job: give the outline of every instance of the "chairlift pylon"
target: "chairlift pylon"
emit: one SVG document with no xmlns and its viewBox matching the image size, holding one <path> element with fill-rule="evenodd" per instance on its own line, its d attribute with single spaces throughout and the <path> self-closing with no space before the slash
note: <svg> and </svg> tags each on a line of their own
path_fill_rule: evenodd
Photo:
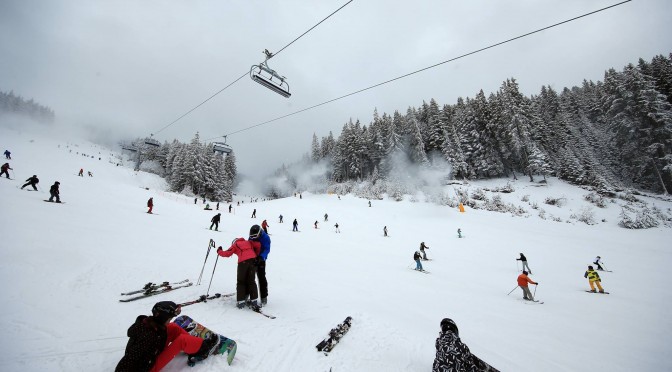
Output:
<svg viewBox="0 0 672 372">
<path fill-rule="evenodd" d="M 266 49 L 262 52 L 266 55 L 265 60 L 261 63 L 257 65 L 253 65 L 250 70 L 250 76 L 252 80 L 277 93 L 287 98 L 288 98 L 292 95 L 289 91 L 289 86 L 284 76 L 280 76 L 277 72 L 269 67 L 267 62 L 274 55 Z M 279 80 L 279 84 L 275 82 Z M 276 81 L 273 80 L 274 77 Z"/>
</svg>

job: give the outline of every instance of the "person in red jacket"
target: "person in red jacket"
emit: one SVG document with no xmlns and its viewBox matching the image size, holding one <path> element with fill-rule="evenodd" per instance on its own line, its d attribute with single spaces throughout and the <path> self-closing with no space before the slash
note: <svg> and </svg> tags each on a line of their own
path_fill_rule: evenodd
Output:
<svg viewBox="0 0 672 372">
<path fill-rule="evenodd" d="M 169 301 L 162 301 L 154 305 L 151 316 L 139 315 L 133 325 L 129 327 L 127 334 L 129 338 L 124 355 L 115 368 L 115 372 L 134 372 L 159 371 L 165 366 L 178 354 L 183 351 L 190 355 L 204 359 L 208 357 L 210 350 L 216 346 L 219 340 L 218 335 L 213 333 L 209 338 L 205 339 L 190 335 L 178 325 L 169 321 L 181 313 L 181 307 L 173 302 Z"/>
<path fill-rule="evenodd" d="M 524 300 L 534 301 L 534 299 L 528 287 L 528 283 L 531 284 L 538 285 L 538 282 L 533 281 L 527 276 L 528 272 L 527 271 L 523 271 L 523 273 L 518 276 L 517 281 L 518 284 L 523 291 L 524 296 Z"/>
<path fill-rule="evenodd" d="M 150 197 L 148 201 L 147 202 L 147 206 L 149 209 L 147 213 L 152 214 L 153 204 L 153 197 Z"/>
<path fill-rule="evenodd" d="M 246 300 L 249 295 L 250 307 L 255 310 L 260 308 L 257 302 L 258 294 L 257 286 L 255 280 L 256 271 L 255 260 L 259 254 L 261 246 L 260 242 L 251 240 L 246 240 L 243 238 L 234 239 L 229 249 L 223 250 L 221 246 L 217 248 L 217 255 L 224 257 L 229 257 L 234 254 L 238 255 L 237 277 L 237 283 L 236 287 L 237 295 L 237 307 L 241 309 L 246 305 Z M 261 231 L 258 225 L 255 226 Z M 250 236 L 253 235 L 251 230 Z"/>
<path fill-rule="evenodd" d="M 264 231 L 264 232 L 268 234 L 268 227 L 270 226 L 265 219 L 264 221 L 263 219 L 261 226 Z"/>
</svg>

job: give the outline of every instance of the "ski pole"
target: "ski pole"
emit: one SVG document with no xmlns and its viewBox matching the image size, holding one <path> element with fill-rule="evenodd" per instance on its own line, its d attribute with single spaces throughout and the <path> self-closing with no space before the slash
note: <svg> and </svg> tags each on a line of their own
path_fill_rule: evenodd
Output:
<svg viewBox="0 0 672 372">
<path fill-rule="evenodd" d="M 207 251 L 202 269 L 197 282 L 197 285 L 200 285 L 205 265 L 207 261 L 211 248 L 213 248 L 215 244 L 214 240 L 210 239 L 210 240 Z"/>
<path fill-rule="evenodd" d="M 535 285 L 535 289 L 533 294 L 533 298 L 537 297 L 536 296 L 536 292 L 538 285 L 539 284 Z"/>
<path fill-rule="evenodd" d="M 213 270 L 210 283 L 208 289 L 206 293 L 206 296 L 210 295 L 209 294 L 209 290 L 211 286 L 212 282 L 213 277 L 214 279 L 214 274 L 218 260 L 219 256 L 218 254 L 215 263 L 214 267 L 213 265 Z"/>
<path fill-rule="evenodd" d="M 518 260 L 516 260 L 517 270 L 517 271 L 521 271 L 519 267 Z"/>
<path fill-rule="evenodd" d="M 518 286 L 515 286 L 507 295 L 507 296 L 511 294 Z"/>
</svg>

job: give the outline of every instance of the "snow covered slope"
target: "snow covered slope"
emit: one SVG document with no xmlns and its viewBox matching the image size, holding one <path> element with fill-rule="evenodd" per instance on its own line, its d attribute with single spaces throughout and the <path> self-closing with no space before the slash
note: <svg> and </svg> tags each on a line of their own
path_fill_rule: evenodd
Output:
<svg viewBox="0 0 672 372">
<path fill-rule="evenodd" d="M 273 243 L 267 267 L 270 296 L 265 311 L 278 317 L 272 321 L 248 310 L 238 310 L 232 297 L 186 307 L 183 313 L 238 341 L 238 353 L 231 367 L 220 357 L 211 358 L 193 368 L 187 367 L 185 355 L 179 356 L 164 370 L 173 371 L 429 371 L 442 317 L 455 319 L 463 341 L 480 357 L 503 371 L 672 371 L 672 362 L 665 356 L 672 342 L 672 321 L 666 312 L 672 304 L 672 295 L 666 270 L 672 266 L 671 229 L 665 228 L 632 231 L 616 227 L 619 205 L 610 204 L 595 217 L 608 221 L 594 226 L 538 219 L 532 212 L 528 218 L 470 209 L 464 212 L 427 203 L 375 201 L 369 209 L 367 201 L 352 196 L 314 195 L 251 203 L 248 196 L 230 215 L 222 203 L 220 233 L 207 230 L 212 215 L 191 198 L 163 191 L 166 184 L 157 177 L 116 165 L 117 158 L 110 151 L 85 142 L 75 144 L 0 128 L 1 147 L 12 150 L 15 180 L 0 180 L 2 207 L 0 230 L 0 274 L 3 306 L 0 371 L 112 371 L 123 354 L 128 326 L 158 300 L 188 301 L 206 292 L 216 258 L 211 255 L 204 270 L 204 284 L 135 302 L 119 303 L 120 293 L 152 282 L 198 279 L 210 238 L 226 248 L 234 238 L 246 235 L 251 225 L 267 218 Z M 505 197 L 518 203 L 524 194 L 541 205 L 546 196 L 565 197 L 568 203 L 561 208 L 544 205 L 545 210 L 563 218 L 581 208 L 586 191 L 552 179 L 547 187 L 534 187 L 523 179 L 513 183 L 516 192 Z M 544 305 L 524 303 L 519 289 L 506 296 L 516 286 L 517 258 L 520 251 L 526 254 L 538 285 L 536 295 Z M 235 291 L 236 258 L 218 259 L 210 293 Z M 594 256 L 601 255 L 611 273 L 602 273 L 602 284 L 611 295 L 589 295 L 583 273 Z M 314 346 L 348 315 L 353 317 L 353 327 L 329 357 L 317 352 Z M 428 276 L 411 270 L 413 253 L 423 240 L 429 247 Z M 45 202 L 50 184 L 60 180 L 63 205 Z M 41 179 L 39 192 L 20 191 L 21 182 L 35 173 Z M 147 198 L 154 197 L 155 215 L 145 214 Z M 474 184 L 488 188 L 507 184 L 502 180 Z M 78 169 L 92 170 L 94 177 L 77 177 Z M 301 233 L 291 232 L 291 221 L 297 217 Z M 671 208 L 670 203 L 655 201 L 659 209 Z M 457 239 L 456 228 L 461 228 L 466 238 Z M 382 228 L 387 225 L 390 237 L 383 237 Z M 256 207 L 258 219 L 249 218 Z M 333 232 L 337 221 L 342 233 Z M 286 223 L 277 223 L 281 213 Z"/>
</svg>

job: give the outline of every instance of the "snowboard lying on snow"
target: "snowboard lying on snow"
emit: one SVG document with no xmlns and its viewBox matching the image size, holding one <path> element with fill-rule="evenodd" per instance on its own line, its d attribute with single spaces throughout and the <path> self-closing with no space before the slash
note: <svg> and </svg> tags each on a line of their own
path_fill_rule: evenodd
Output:
<svg viewBox="0 0 672 372">
<path fill-rule="evenodd" d="M 210 334 L 215 333 L 196 321 L 186 315 L 182 315 L 175 318 L 174 323 L 181 327 L 191 335 L 205 339 L 209 338 Z M 209 355 L 227 354 L 227 361 L 230 366 L 237 352 L 237 345 L 235 341 L 219 334 L 219 343 L 211 350 Z M 203 360 L 197 358 L 189 357 L 188 363 L 191 367 L 197 362 Z"/>
</svg>

